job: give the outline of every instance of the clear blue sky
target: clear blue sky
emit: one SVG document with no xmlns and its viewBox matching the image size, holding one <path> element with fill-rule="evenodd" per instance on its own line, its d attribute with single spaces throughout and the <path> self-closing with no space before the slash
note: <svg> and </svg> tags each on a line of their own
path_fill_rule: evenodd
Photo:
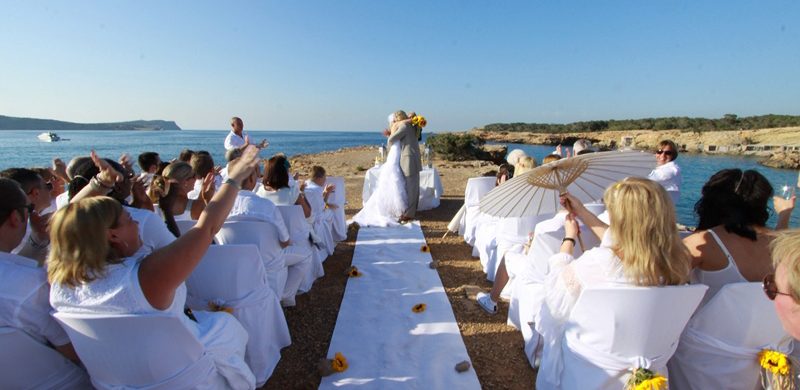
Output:
<svg viewBox="0 0 800 390">
<path fill-rule="evenodd" d="M 428 118 L 431 131 L 461 130 L 496 122 L 536 122 L 563 123 L 581 120 L 676 116 L 720 117 L 724 115 L 800 114 L 800 1 L 549 1 L 284 1 L 0 1 L 0 114 L 88 122 L 157 119 L 175 120 L 183 129 L 226 129 L 231 115 L 241 116 L 250 130 L 381 130 L 387 114 L 396 109 L 415 110 Z"/>
</svg>

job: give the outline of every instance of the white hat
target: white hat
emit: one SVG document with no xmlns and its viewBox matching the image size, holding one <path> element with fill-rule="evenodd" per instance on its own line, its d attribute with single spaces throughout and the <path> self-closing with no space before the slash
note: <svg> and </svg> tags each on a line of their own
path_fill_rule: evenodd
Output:
<svg viewBox="0 0 800 390">
<path fill-rule="evenodd" d="M 388 123 L 391 124 L 394 122 L 394 117 L 395 117 L 394 115 L 396 114 L 392 113 L 388 115 Z"/>
</svg>

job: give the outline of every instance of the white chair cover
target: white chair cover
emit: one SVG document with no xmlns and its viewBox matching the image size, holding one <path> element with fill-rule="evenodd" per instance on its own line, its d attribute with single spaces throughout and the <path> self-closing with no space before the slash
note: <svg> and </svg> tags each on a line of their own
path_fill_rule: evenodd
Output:
<svg viewBox="0 0 800 390">
<path fill-rule="evenodd" d="M 4 372 L 0 377 L 0 389 L 85 389 L 91 386 L 89 378 L 86 371 L 67 359 L 57 351 L 37 341 L 21 330 L 9 327 L 0 327 L 0 366 Z"/>
<path fill-rule="evenodd" d="M 312 262 L 311 271 L 305 274 L 299 287 L 299 291 L 304 292 L 310 291 L 314 281 L 324 275 L 324 268 L 322 264 L 327 257 L 327 252 L 311 244 L 309 239 L 310 227 L 305 218 L 301 205 L 281 205 L 276 207 L 281 214 L 291 238 L 292 245 L 296 245 L 303 248 L 307 248 L 312 254 Z"/>
<path fill-rule="evenodd" d="M 784 330 L 772 304 L 764 294 L 760 283 L 734 283 L 723 286 L 711 300 L 702 307 L 690 321 L 682 336 L 677 351 L 669 363 L 669 382 L 671 387 L 678 389 L 737 389 L 748 390 L 760 388 L 760 367 L 757 355 L 764 348 L 779 350 L 788 353 L 791 347 L 790 338 Z"/>
<path fill-rule="evenodd" d="M 256 377 L 256 384 L 259 388 L 267 381 L 281 357 L 280 352 L 282 348 L 291 344 L 289 329 L 279 299 L 269 287 L 266 274 L 257 247 L 253 245 L 216 245 L 210 247 L 201 261 L 186 281 L 187 293 L 187 306 L 194 310 L 210 310 L 210 303 L 232 309 L 234 315 L 248 332 L 249 336 L 246 349 L 245 360 Z"/>
<path fill-rule="evenodd" d="M 216 370 L 213 357 L 204 351 L 203 345 L 176 317 L 149 315 L 81 315 L 58 312 L 53 315 L 63 326 L 91 377 L 92 384 L 99 389 L 110 389 L 133 388 L 157 390 L 199 388 L 207 389 L 225 388 L 228 384 L 225 378 Z"/>
<path fill-rule="evenodd" d="M 542 221 L 553 217 L 552 213 L 519 218 L 504 218 L 497 220 L 494 231 L 495 233 L 494 243 L 496 244 L 494 248 L 486 251 L 486 260 L 481 256 L 481 261 L 488 280 L 494 281 L 495 277 L 500 261 L 507 252 L 523 253 L 523 246 L 527 243 L 529 233 L 533 233 L 536 224 Z"/>
<path fill-rule="evenodd" d="M 220 231 L 216 234 L 215 239 L 219 244 L 253 244 L 257 246 L 267 273 L 269 286 L 278 297 L 282 297 L 288 274 L 288 269 L 284 260 L 281 255 L 281 248 L 278 234 L 274 226 L 266 222 L 244 221 L 229 221 L 224 223 Z"/>
<path fill-rule="evenodd" d="M 345 212 L 346 190 L 345 182 L 343 177 L 331 176 L 326 176 L 326 184 L 335 184 L 335 191 L 329 196 L 328 203 L 338 207 L 332 210 L 334 216 L 332 221 L 333 223 L 332 236 L 334 241 L 337 242 L 346 240 L 347 236 L 347 226 Z"/>
<path fill-rule="evenodd" d="M 470 245 L 474 245 L 475 239 L 475 231 L 477 226 L 478 218 L 477 218 L 480 213 L 479 206 L 480 199 L 488 192 L 495 187 L 495 177 L 486 176 L 488 177 L 478 177 L 468 179 L 465 191 L 465 200 L 466 212 L 464 218 L 464 223 L 463 230 L 459 229 L 459 235 L 463 236 L 466 243 Z"/>
<path fill-rule="evenodd" d="M 570 317 L 564 327 L 563 336 L 553 345 L 545 344 L 542 363 L 537 378 L 536 389 L 619 389 L 623 387 L 632 369 L 640 367 L 649 369 L 667 377 L 666 364 L 675 351 L 682 331 L 703 296 L 707 286 L 701 285 L 662 287 L 612 287 L 584 289 L 571 312 Z"/>
</svg>

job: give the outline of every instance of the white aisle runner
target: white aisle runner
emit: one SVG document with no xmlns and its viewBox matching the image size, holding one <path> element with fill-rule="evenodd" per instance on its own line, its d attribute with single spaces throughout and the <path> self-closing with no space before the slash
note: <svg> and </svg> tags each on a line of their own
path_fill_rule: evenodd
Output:
<svg viewBox="0 0 800 390">
<path fill-rule="evenodd" d="M 429 267 L 431 255 L 419 249 L 426 244 L 419 224 L 415 222 L 401 226 L 384 228 L 360 228 L 352 262 L 364 276 L 348 280 L 327 357 L 332 358 L 336 352 L 342 352 L 350 365 L 346 371 L 322 378 L 320 389 L 332 389 L 348 386 L 364 389 L 479 389 L 480 385 L 473 368 L 460 374 L 454 368 L 456 364 L 469 358 L 448 299 L 436 270 Z M 419 303 L 428 305 L 424 312 L 414 313 L 411 308 Z"/>
</svg>

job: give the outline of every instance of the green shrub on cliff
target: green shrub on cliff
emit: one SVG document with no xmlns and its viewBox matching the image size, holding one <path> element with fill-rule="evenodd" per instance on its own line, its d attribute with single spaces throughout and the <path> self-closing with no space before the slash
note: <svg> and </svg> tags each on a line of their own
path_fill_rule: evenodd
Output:
<svg viewBox="0 0 800 390">
<path fill-rule="evenodd" d="M 460 161 L 476 159 L 483 151 L 479 148 L 485 142 L 474 135 L 466 134 L 440 133 L 442 134 L 432 134 L 427 137 L 426 144 L 433 150 L 435 154 L 443 159 L 453 161 Z"/>
</svg>

